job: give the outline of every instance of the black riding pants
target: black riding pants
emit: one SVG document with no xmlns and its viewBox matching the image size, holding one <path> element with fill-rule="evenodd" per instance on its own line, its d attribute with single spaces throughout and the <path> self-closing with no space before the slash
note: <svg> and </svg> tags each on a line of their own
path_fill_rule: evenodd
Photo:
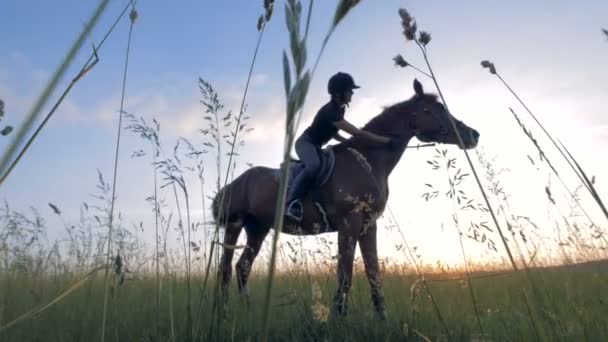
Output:
<svg viewBox="0 0 608 342">
<path fill-rule="evenodd" d="M 313 181 L 319 170 L 321 165 L 320 155 L 321 147 L 315 144 L 305 132 L 295 141 L 295 149 L 299 158 L 304 165 L 304 169 L 297 175 L 292 184 L 287 195 L 287 203 L 297 199 L 301 199 L 305 195 L 307 188 L 311 187 Z"/>
</svg>

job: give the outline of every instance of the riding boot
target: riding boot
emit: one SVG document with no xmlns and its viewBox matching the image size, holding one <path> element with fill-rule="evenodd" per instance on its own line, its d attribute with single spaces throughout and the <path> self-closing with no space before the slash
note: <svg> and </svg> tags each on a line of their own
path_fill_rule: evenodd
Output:
<svg viewBox="0 0 608 342">
<path fill-rule="evenodd" d="M 289 190 L 286 203 L 286 208 L 285 215 L 297 222 L 301 221 L 303 214 L 303 208 L 302 199 L 308 186 L 310 182 L 308 178 L 309 178 L 305 171 L 297 175 L 292 184 Z"/>
</svg>

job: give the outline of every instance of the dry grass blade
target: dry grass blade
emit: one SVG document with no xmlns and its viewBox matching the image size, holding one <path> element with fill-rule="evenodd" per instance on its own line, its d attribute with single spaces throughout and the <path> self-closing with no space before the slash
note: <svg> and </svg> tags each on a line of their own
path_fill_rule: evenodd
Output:
<svg viewBox="0 0 608 342">
<path fill-rule="evenodd" d="M 602 210 L 608 220 L 608 211 L 596 190 L 593 184 L 593 181 L 589 180 L 586 174 L 576 160 L 564 145 L 560 142 L 563 148 L 574 163 L 578 170 L 582 176 L 586 185 L 589 189 L 593 197 L 596 201 Z"/>
<path fill-rule="evenodd" d="M 5 170 L 15 151 L 21 143 L 25 135 L 32 125 L 54 90 L 72 62 L 87 37 L 107 7 L 109 0 L 101 0 L 93 14 L 83 29 L 57 69 L 30 111 L 26 116 L 22 124 L 18 129 L 12 142 L 11 142 L 0 160 L 0 172 L 4 174 Z"/>
<path fill-rule="evenodd" d="M 109 29 L 97 47 L 93 46 L 93 51 L 77 75 L 73 78 L 71 82 L 57 101 L 31 137 L 29 139 L 26 144 L 21 150 L 17 156 L 13 161 L 7 170 L 0 179 L 0 187 L 21 159 L 42 129 L 60 105 L 76 83 L 83 77 L 96 65 L 99 60 L 97 53 L 123 16 L 131 5 L 132 1 L 128 3 Z M 7 135 L 11 133 L 13 129 L 12 126 L 6 126 L 0 133 L 2 135 Z M 0 115 L 0 120 L 2 116 Z"/>
<path fill-rule="evenodd" d="M 35 308 L 25 313 L 6 324 L 0 328 L 0 333 L 6 330 L 15 325 L 35 316 L 40 314 L 61 301 L 65 298 L 70 294 L 84 285 L 89 278 L 99 271 L 105 268 L 105 264 L 92 270 L 65 290 L 52 300 L 46 304 L 37 308 Z"/>
<path fill-rule="evenodd" d="M 577 168 L 573 165 L 550 133 L 546 130 L 544 126 L 513 89 L 509 85 L 496 70 L 495 66 L 492 62 L 485 60 L 481 62 L 482 68 L 488 68 L 491 74 L 495 75 L 505 87 L 518 101 L 537 124 L 561 155 L 567 162 L 573 171 L 585 186 L 586 188 L 596 201 L 596 202 L 604 211 L 603 204 L 596 197 L 593 193 L 593 191 L 589 186 Z M 581 205 L 578 200 L 574 197 L 572 192 L 560 178 L 560 180 L 570 195 L 592 223 L 594 224 L 592 220 Z"/>
</svg>

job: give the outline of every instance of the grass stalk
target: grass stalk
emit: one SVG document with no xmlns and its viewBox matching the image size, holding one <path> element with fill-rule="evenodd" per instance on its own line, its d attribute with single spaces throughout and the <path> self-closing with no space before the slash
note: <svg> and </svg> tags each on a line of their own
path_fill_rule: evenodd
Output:
<svg viewBox="0 0 608 342">
<path fill-rule="evenodd" d="M 435 313 L 445 332 L 446 336 L 450 336 L 450 331 L 438 305 L 436 300 L 422 271 L 417 263 L 413 253 L 403 234 L 403 232 L 389 205 L 387 204 L 386 208 L 392 219 L 392 221 L 396 226 L 406 250 L 408 251 L 408 255 L 419 279 L 421 280 L 426 291 L 432 304 L 433 309 Z"/>
<path fill-rule="evenodd" d="M 564 152 L 564 151 L 558 144 L 552 136 L 520 97 L 503 78 L 497 71 L 494 64 L 488 61 L 483 61 L 481 66 L 489 68 L 491 74 L 494 74 L 506 88 L 517 100 L 537 124 L 549 139 L 560 154 L 567 162 L 573 171 L 585 186 L 585 187 L 592 196 L 608 220 L 608 212 L 598 195 L 589 186 L 588 182 L 586 182 L 582 174 L 582 168 L 574 167 Z M 565 147 L 562 143 L 562 146 L 565 150 Z"/>
<path fill-rule="evenodd" d="M 402 19 L 402 23 L 404 30 L 404 34 L 407 40 L 413 41 L 419 48 L 422 54 L 434 84 L 447 111 L 450 113 L 449 107 L 430 62 L 426 47 L 431 39 L 431 35 L 423 31 L 417 36 L 417 25 L 413 23 L 413 19 L 405 9 L 400 9 L 399 14 Z M 481 193 L 487 208 L 496 227 L 512 267 L 517 272 L 519 270 L 502 229 L 499 223 L 495 212 L 482 185 L 476 169 L 473 164 L 469 155 L 466 149 L 462 149 L 475 180 Z M 524 264 L 525 278 L 531 286 L 532 290 L 536 292 L 538 299 L 541 300 L 540 294 L 534 289 L 537 289 L 530 275 L 527 265 Z M 452 116 L 449 116 L 449 120 L 459 142 L 460 146 L 464 146 L 463 140 Z M 525 294 L 525 289 L 521 289 L 523 290 Z"/>
<path fill-rule="evenodd" d="M 536 139 L 532 135 L 532 134 L 523 124 L 513 109 L 509 108 L 514 117 L 514 118 L 524 133 L 532 142 L 535 146 L 539 153 L 541 160 L 544 160 L 551 170 L 556 176 L 560 182 L 562 186 L 566 189 L 570 197 L 577 205 L 590 222 L 592 226 L 598 227 L 593 220 L 581 204 L 578 198 L 577 198 L 566 184 L 549 159 L 539 145 Z M 595 200 L 594 192 L 589 185 L 581 175 L 577 169 L 575 169 L 570 160 L 562 154 L 566 160 L 575 171 L 581 180 L 582 180 L 583 184 L 592 195 Z M 598 195 L 596 200 L 600 206 L 604 211 L 608 219 L 608 212 L 605 212 L 605 208 L 601 200 Z M 604 236 L 604 241 L 607 242 L 605 238 Z"/>
<path fill-rule="evenodd" d="M 131 11 L 131 21 L 130 21 L 128 37 L 123 75 L 121 97 L 116 145 L 113 176 L 112 193 L 109 220 L 108 237 L 107 244 L 106 267 L 104 273 L 104 300 L 102 321 L 101 342 L 105 341 L 105 337 L 107 318 L 109 287 L 108 279 L 110 266 L 112 262 L 112 256 L 111 252 L 113 225 L 113 218 L 115 199 L 117 174 L 118 170 L 118 160 L 120 145 L 120 140 L 122 128 L 122 122 L 124 110 L 124 102 L 126 87 L 127 75 L 133 25 L 137 15 L 134 6 Z"/>
</svg>

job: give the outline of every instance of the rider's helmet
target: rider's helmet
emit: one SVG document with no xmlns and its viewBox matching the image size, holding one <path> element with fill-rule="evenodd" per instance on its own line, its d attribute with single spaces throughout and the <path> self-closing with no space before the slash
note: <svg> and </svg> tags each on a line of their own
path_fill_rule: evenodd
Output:
<svg viewBox="0 0 608 342">
<path fill-rule="evenodd" d="M 360 88 L 360 86 L 356 85 L 354 79 L 350 74 L 342 72 L 338 72 L 331 77 L 328 82 L 328 90 L 329 94 L 333 95 L 340 94 L 346 91 Z"/>
</svg>

